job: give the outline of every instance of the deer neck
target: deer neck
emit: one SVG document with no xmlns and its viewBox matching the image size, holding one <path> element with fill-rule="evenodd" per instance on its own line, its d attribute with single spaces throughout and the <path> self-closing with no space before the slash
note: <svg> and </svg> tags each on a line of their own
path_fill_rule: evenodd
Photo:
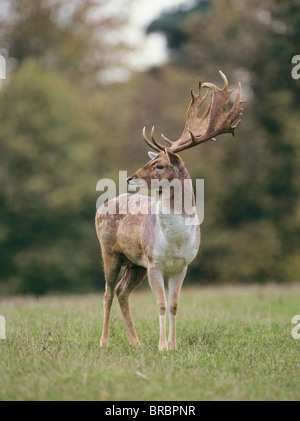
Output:
<svg viewBox="0 0 300 421">
<path fill-rule="evenodd" d="M 160 190 L 157 202 L 157 213 L 160 226 L 163 231 L 167 231 L 171 235 L 178 235 L 180 232 L 180 227 L 189 226 L 187 222 L 191 217 L 196 217 L 195 204 L 195 198 L 191 178 L 186 168 L 183 167 L 176 171 L 175 176 L 170 182 L 170 189 L 161 191 Z"/>
</svg>

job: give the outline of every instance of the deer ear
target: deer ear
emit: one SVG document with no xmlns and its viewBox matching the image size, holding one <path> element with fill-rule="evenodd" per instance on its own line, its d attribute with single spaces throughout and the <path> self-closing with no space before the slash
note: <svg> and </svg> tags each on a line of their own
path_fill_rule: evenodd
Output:
<svg viewBox="0 0 300 421">
<path fill-rule="evenodd" d="M 166 155 L 167 153 L 168 160 L 170 165 L 174 167 L 179 167 L 180 165 L 180 158 L 175 154 L 171 152 L 169 152 L 166 148 L 165 151 Z"/>
<path fill-rule="evenodd" d="M 154 159 L 158 156 L 158 154 L 151 151 L 148 152 L 148 155 L 152 161 Z"/>
</svg>

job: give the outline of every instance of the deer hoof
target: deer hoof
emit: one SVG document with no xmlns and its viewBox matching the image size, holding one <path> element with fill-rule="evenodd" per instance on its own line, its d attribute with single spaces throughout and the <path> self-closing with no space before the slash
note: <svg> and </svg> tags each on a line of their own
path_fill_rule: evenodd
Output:
<svg viewBox="0 0 300 421">
<path fill-rule="evenodd" d="M 159 345 L 159 351 L 161 352 L 168 351 L 168 345 L 166 344 L 162 344 L 164 345 Z"/>
</svg>

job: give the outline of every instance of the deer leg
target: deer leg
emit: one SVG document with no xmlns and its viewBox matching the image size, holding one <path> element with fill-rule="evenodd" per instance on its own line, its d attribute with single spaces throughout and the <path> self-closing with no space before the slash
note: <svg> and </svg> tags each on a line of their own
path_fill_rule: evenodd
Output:
<svg viewBox="0 0 300 421">
<path fill-rule="evenodd" d="M 181 289 L 186 273 L 187 267 L 181 273 L 175 276 L 170 276 L 169 281 L 169 330 L 168 345 L 170 349 L 177 349 L 176 338 L 176 316 L 178 305 L 179 297 Z"/>
<path fill-rule="evenodd" d="M 127 266 L 123 276 L 116 288 L 116 292 L 119 302 L 127 333 L 128 338 L 130 345 L 139 347 L 141 345 L 138 339 L 132 318 L 129 303 L 129 297 L 132 291 L 142 282 L 145 277 L 146 273 L 146 269 L 138 266 Z"/>
<path fill-rule="evenodd" d="M 109 342 L 108 337 L 108 332 L 110 312 L 114 294 L 115 287 L 117 282 L 117 280 L 121 267 L 121 260 L 119 256 L 115 255 L 110 255 L 103 253 L 104 270 L 105 274 L 106 284 L 104 296 L 103 301 L 104 314 L 103 323 L 103 329 L 100 344 L 101 347 L 107 347 Z"/>
<path fill-rule="evenodd" d="M 168 346 L 166 338 L 166 312 L 167 304 L 165 295 L 164 280 L 161 271 L 156 267 L 149 267 L 148 272 L 149 282 L 153 293 L 156 299 L 159 315 L 160 336 L 159 343 L 159 351 L 168 350 Z"/>
</svg>

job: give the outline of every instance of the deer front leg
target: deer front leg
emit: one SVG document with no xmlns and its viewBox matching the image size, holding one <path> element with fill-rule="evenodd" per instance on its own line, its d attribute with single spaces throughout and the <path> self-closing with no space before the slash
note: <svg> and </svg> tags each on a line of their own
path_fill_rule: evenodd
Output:
<svg viewBox="0 0 300 421">
<path fill-rule="evenodd" d="M 104 292 L 103 303 L 103 310 L 104 314 L 103 319 L 103 328 L 101 337 L 100 342 L 100 346 L 102 347 L 106 347 L 108 346 L 109 338 L 108 334 L 109 322 L 110 312 L 114 294 L 114 289 L 115 285 L 114 284 L 106 283 L 105 294 Z"/>
<path fill-rule="evenodd" d="M 186 274 L 187 268 L 186 266 L 183 271 L 176 275 L 169 277 L 169 332 L 168 343 L 169 349 L 177 349 L 176 338 L 176 317 L 178 306 L 178 304 L 181 288 Z"/>
<path fill-rule="evenodd" d="M 166 338 L 166 313 L 167 303 L 165 295 L 164 281 L 163 276 L 160 270 L 156 266 L 148 267 L 148 276 L 150 285 L 153 293 L 155 297 L 159 313 L 160 338 L 159 341 L 159 350 L 161 351 L 168 350 L 168 346 Z"/>
</svg>

